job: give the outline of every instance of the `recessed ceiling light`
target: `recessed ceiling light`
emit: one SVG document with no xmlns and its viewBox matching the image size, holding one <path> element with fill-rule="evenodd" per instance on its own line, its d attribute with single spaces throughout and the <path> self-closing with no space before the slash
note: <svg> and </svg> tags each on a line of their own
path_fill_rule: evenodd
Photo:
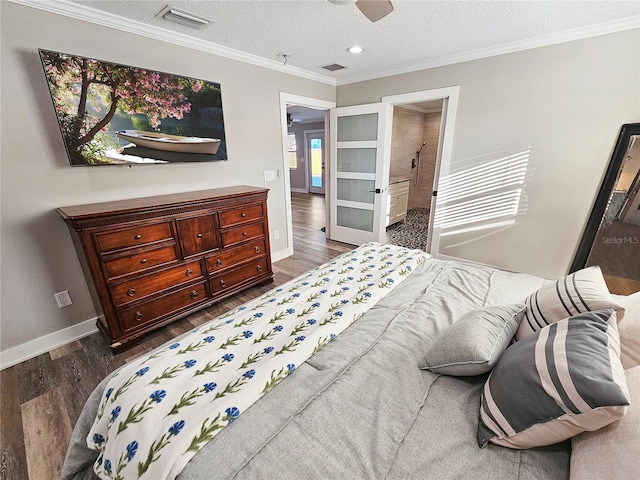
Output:
<svg viewBox="0 0 640 480">
<path fill-rule="evenodd" d="M 350 47 L 346 50 L 350 53 L 356 54 L 361 53 L 365 50 L 360 46 L 355 45 Z"/>
</svg>

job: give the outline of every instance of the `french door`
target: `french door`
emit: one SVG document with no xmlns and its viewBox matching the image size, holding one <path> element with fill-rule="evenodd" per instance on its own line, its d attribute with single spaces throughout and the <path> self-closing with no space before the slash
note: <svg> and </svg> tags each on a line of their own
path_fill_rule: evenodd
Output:
<svg viewBox="0 0 640 480">
<path fill-rule="evenodd" d="M 385 220 L 387 199 L 392 113 L 392 108 L 387 102 L 330 109 L 330 116 L 330 219 L 330 239 L 354 245 L 358 245 L 371 241 L 385 241 Z"/>
</svg>

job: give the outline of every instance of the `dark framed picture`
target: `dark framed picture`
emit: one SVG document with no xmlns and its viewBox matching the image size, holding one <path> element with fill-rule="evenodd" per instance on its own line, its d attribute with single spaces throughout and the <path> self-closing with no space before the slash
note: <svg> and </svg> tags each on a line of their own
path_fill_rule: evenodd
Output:
<svg viewBox="0 0 640 480">
<path fill-rule="evenodd" d="M 201 162 L 227 160 L 223 110 L 220 84 L 214 82 L 103 61 L 95 59 L 39 49 L 39 53 L 60 129 L 70 164 L 74 166 L 124 165 L 184 162 Z"/>
</svg>

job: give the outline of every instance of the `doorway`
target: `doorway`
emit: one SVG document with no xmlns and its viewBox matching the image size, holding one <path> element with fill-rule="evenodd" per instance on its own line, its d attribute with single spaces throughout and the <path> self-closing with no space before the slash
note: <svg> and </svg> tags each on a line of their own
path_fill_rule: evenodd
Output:
<svg viewBox="0 0 640 480">
<path fill-rule="evenodd" d="M 335 102 L 328 101 L 281 92 L 280 99 L 283 151 L 283 166 L 285 189 L 285 205 L 287 224 L 287 253 L 280 258 L 294 254 L 293 229 L 294 220 L 298 217 L 293 216 L 292 201 L 292 193 L 309 195 L 309 188 L 314 182 L 307 174 L 306 161 L 296 165 L 297 174 L 304 172 L 302 183 L 292 187 L 292 164 L 289 149 L 289 129 L 295 125 L 309 125 L 308 130 L 327 130 L 328 122 L 328 111 L 336 106 Z M 322 196 L 320 203 L 325 207 L 319 214 L 325 218 L 323 225 L 327 224 L 326 196 Z M 303 134 L 299 144 L 303 152 L 306 141 Z M 312 203 L 316 209 L 320 211 L 320 204 L 316 201 Z M 308 154 L 303 153 L 297 159 L 310 158 Z M 323 154 L 327 155 L 326 148 L 322 148 Z M 326 177 L 322 182 L 323 188 L 326 183 Z M 326 234 L 321 231 L 322 236 Z M 326 176 L 326 169 L 323 174 Z M 316 127 L 312 126 L 315 122 Z"/>
<path fill-rule="evenodd" d="M 459 87 L 455 86 L 436 89 L 382 97 L 382 102 L 392 107 L 396 106 L 411 105 L 423 102 L 442 101 L 442 111 L 441 126 L 437 144 L 437 151 L 433 185 L 435 193 L 440 176 L 448 172 L 453 142 L 453 131 L 458 101 Z M 291 188 L 289 175 L 288 159 L 286 148 L 287 142 L 287 107 L 305 107 L 324 111 L 325 118 L 325 132 L 330 132 L 332 128 L 328 121 L 328 113 L 330 109 L 335 108 L 335 103 L 281 92 L 281 113 L 284 151 L 283 152 L 283 162 L 285 174 L 285 194 L 287 215 L 288 247 L 288 255 L 293 254 L 292 222 L 291 205 Z M 433 256 L 438 256 L 439 238 L 439 227 L 433 226 L 436 207 L 435 195 L 430 198 L 429 226 L 426 248 Z M 329 204 L 332 193 L 327 183 L 326 202 L 326 220 L 325 225 L 330 226 L 330 208 Z M 381 188 L 387 189 L 389 179 L 386 178 Z M 331 179 L 331 171 L 327 170 L 326 175 Z"/>
<path fill-rule="evenodd" d="M 389 211 L 386 230 L 386 242 L 404 247 L 425 249 L 428 237 L 431 203 L 436 165 L 440 142 L 443 99 L 433 101 L 396 105 L 393 111 L 393 119 L 389 176 Z"/>
</svg>

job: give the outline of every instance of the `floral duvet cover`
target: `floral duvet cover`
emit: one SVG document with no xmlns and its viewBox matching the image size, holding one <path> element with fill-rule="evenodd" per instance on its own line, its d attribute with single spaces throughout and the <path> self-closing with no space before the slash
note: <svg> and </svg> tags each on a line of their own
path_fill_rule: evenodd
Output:
<svg viewBox="0 0 640 480">
<path fill-rule="evenodd" d="M 425 252 L 395 246 L 370 243 L 348 252 L 296 279 L 194 330 L 186 336 L 130 363 L 118 371 L 108 382 L 87 440 L 88 447 L 100 453 L 93 467 L 98 478 L 112 479 L 145 478 L 156 480 L 176 477 L 195 454 L 245 410 L 355 321 L 399 284 L 429 256 Z"/>
</svg>

